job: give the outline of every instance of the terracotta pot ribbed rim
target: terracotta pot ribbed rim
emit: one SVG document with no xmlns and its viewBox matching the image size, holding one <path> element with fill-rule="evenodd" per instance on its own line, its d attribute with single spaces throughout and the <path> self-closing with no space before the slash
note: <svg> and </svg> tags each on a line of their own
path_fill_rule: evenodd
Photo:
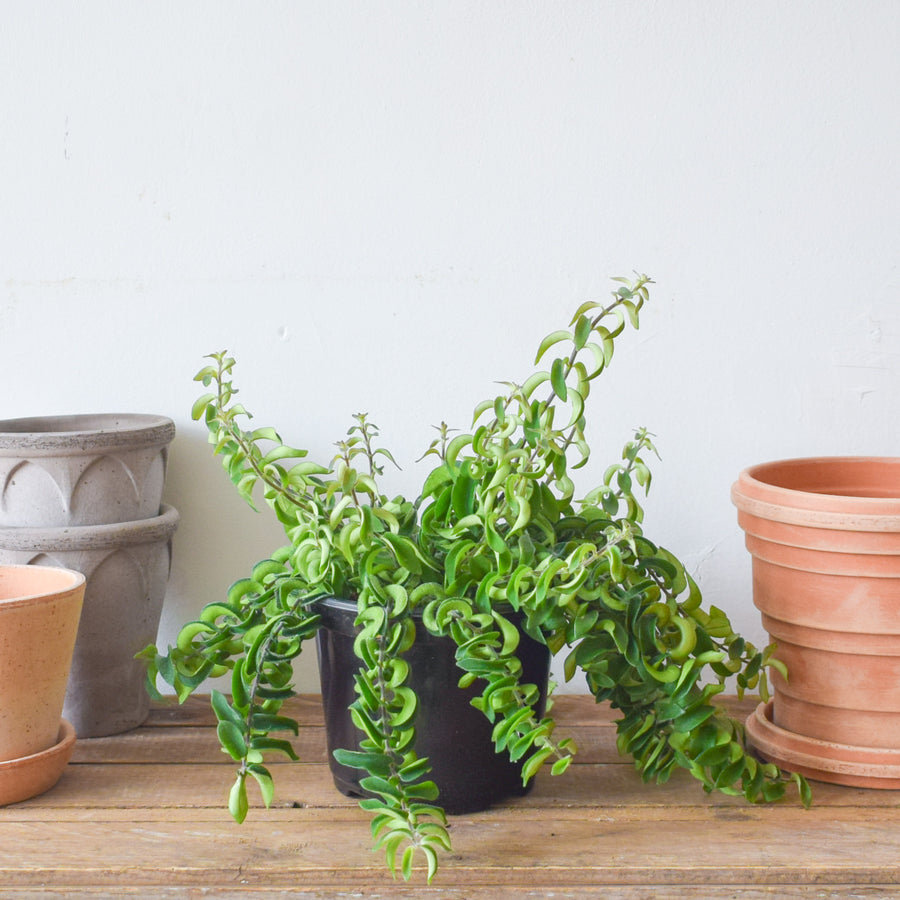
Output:
<svg viewBox="0 0 900 900">
<path fill-rule="evenodd" d="M 25 451 L 32 455 L 52 455 L 79 454 L 86 450 L 121 449 L 133 449 L 171 443 L 175 435 L 175 425 L 171 419 L 162 415 L 131 413 L 94 413 L 57 416 L 28 417 L 0 420 L 0 456 L 16 456 Z"/>
<path fill-rule="evenodd" d="M 732 501 L 739 510 L 749 515 L 787 524 L 849 531 L 900 532 L 900 457 L 864 457 L 836 456 L 785 459 L 759 464 L 743 470 L 731 490 Z"/>
<path fill-rule="evenodd" d="M 38 527 L 0 527 L 0 548 L 7 550 L 90 550 L 150 543 L 166 540 L 174 534 L 180 522 L 180 516 L 175 508 L 163 503 L 159 515 L 152 518 L 105 525 L 83 525 L 46 528 Z"/>
</svg>

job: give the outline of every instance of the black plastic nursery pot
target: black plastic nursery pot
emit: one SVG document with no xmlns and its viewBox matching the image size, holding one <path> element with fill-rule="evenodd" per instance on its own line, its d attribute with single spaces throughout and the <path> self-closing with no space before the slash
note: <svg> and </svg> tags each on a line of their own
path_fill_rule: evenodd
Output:
<svg viewBox="0 0 900 900">
<path fill-rule="evenodd" d="M 469 701 L 478 694 L 477 684 L 465 690 L 457 685 L 463 673 L 455 664 L 456 645 L 451 638 L 433 636 L 417 617 L 415 645 L 404 656 L 410 667 L 409 683 L 419 699 L 415 722 L 417 755 L 428 757 L 433 769 L 429 776 L 440 790 L 439 802 L 449 815 L 480 811 L 507 797 L 524 795 L 528 789 L 522 786 L 521 763 L 512 763 L 506 754 L 497 754 L 491 739 L 493 725 Z M 364 735 L 353 723 L 347 708 L 355 701 L 354 676 L 361 664 L 353 651 L 357 603 L 334 599 L 322 599 L 316 608 L 323 620 L 317 638 L 322 699 L 324 709 L 330 767 L 336 787 L 347 796 L 366 796 L 359 783 L 365 772 L 341 765 L 332 757 L 335 749 L 356 749 Z M 517 653 L 523 668 L 522 682 L 538 685 L 541 693 L 537 714 L 544 715 L 551 656 L 547 646 L 522 633 Z"/>
</svg>

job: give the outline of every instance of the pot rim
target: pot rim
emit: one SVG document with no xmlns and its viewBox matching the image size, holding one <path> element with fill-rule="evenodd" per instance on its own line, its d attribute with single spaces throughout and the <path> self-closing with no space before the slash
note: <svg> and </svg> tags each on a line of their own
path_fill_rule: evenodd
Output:
<svg viewBox="0 0 900 900">
<path fill-rule="evenodd" d="M 358 601 L 326 594 L 318 597 L 311 601 L 311 605 L 323 604 L 337 611 L 358 614 Z M 517 617 L 525 618 L 524 612 L 515 610 L 511 605 L 504 603 L 491 605 L 494 609 L 513 621 Z M 411 615 L 416 618 L 421 618 L 423 607 L 418 606 L 411 609 Z M 470 602 L 474 606 L 474 601 L 466 600 Z"/>
<path fill-rule="evenodd" d="M 86 577 L 81 571 L 61 566 L 41 566 L 22 564 L 2 564 L 0 568 L 0 573 L 6 570 L 28 570 L 29 574 L 36 570 L 39 578 L 49 573 L 70 576 L 67 582 L 35 592 L 26 594 L 18 594 L 14 597 L 4 598 L 0 595 L 0 609 L 10 609 L 18 606 L 51 599 L 69 594 L 81 588 L 86 582 Z"/>
<path fill-rule="evenodd" d="M 88 413 L 79 414 L 0 419 L 0 456 L 19 456 L 24 453 L 44 455 L 68 455 L 108 448 L 139 448 L 170 444 L 176 434 L 173 420 L 163 415 L 138 413 Z"/>
<path fill-rule="evenodd" d="M 895 468 L 897 475 L 896 483 L 900 483 L 900 457 L 854 456 L 792 457 L 763 463 L 743 469 L 732 486 L 730 499 L 739 510 L 750 515 L 787 524 L 843 530 L 888 532 L 900 530 L 900 492 L 895 496 L 869 496 L 841 491 L 832 493 L 784 485 L 802 477 L 804 485 L 809 483 L 809 473 L 813 470 L 828 472 L 840 466 L 853 472 L 880 466 Z"/>
<path fill-rule="evenodd" d="M 0 527 L 0 549 L 9 550 L 43 551 L 56 550 L 89 550 L 123 546 L 156 543 L 167 540 L 174 534 L 180 522 L 180 515 L 175 508 L 167 504 L 161 504 L 159 515 L 151 518 L 111 524 L 44 527 L 20 526 Z"/>
</svg>

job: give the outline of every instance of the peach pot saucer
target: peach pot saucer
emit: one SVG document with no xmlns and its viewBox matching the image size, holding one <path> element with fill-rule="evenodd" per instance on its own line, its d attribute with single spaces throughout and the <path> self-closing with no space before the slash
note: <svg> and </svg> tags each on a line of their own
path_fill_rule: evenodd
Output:
<svg viewBox="0 0 900 900">
<path fill-rule="evenodd" d="M 76 739 L 75 729 L 67 720 L 61 719 L 57 743 L 44 751 L 15 759 L 0 761 L 0 806 L 16 803 L 36 796 L 48 790 L 57 783 L 71 757 Z"/>
</svg>

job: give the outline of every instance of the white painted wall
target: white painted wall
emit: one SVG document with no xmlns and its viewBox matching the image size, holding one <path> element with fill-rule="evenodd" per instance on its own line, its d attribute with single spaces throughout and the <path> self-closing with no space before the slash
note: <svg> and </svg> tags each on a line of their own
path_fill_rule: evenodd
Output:
<svg viewBox="0 0 900 900">
<path fill-rule="evenodd" d="M 4 3 L 0 41 L 0 416 L 119 410 L 165 413 L 178 424 L 166 497 L 183 513 L 161 641 L 280 541 L 277 525 L 238 502 L 188 410 L 198 391 L 191 380 L 205 353 L 227 347 L 236 354 L 242 397 L 260 424 L 277 424 L 286 438 L 326 458 L 357 410 L 368 410 L 404 467 L 395 484 L 413 493 L 423 470 L 413 464 L 442 418 L 462 426 L 496 379 L 525 377 L 536 343 L 585 299 L 605 296 L 610 275 L 647 270 L 658 283 L 640 333 L 626 339 L 595 403 L 597 455 L 582 484 L 591 486 L 635 425 L 650 426 L 662 450 L 648 507 L 647 533 L 684 557 L 707 593 L 752 639 L 763 639 L 750 598 L 749 561 L 729 498 L 729 485 L 743 466 L 775 457 L 821 454 L 899 454 L 900 377 L 900 5 L 883 0 L 608 2 L 137 2 Z M 304 666 L 301 689 L 316 690 L 314 667 Z"/>
</svg>

